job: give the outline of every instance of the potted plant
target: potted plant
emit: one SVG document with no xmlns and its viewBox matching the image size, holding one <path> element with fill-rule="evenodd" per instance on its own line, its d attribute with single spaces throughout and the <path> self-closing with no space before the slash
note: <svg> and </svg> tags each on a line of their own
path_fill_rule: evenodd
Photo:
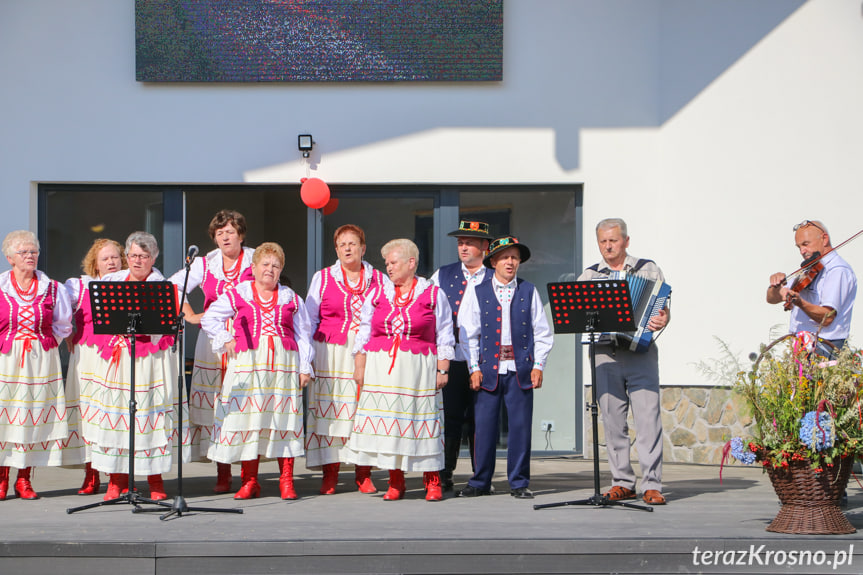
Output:
<svg viewBox="0 0 863 575">
<path fill-rule="evenodd" d="M 817 351 L 830 343 L 817 340 L 811 332 L 785 335 L 764 348 L 750 370 L 738 373 L 734 390 L 741 395 L 753 418 L 748 437 L 734 437 L 727 446 L 727 451 L 737 460 L 746 464 L 760 463 L 769 475 L 782 504 L 781 511 L 766 530 L 787 533 L 826 534 L 853 533 L 855 529 L 840 510 L 839 501 L 845 489 L 855 459 L 863 454 L 863 382 L 861 378 L 861 352 L 848 346 L 840 350 Z"/>
</svg>

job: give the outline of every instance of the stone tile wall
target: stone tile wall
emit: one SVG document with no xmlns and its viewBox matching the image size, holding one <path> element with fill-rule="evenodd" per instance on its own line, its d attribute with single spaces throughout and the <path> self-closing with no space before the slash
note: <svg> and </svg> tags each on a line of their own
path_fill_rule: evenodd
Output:
<svg viewBox="0 0 863 575">
<path fill-rule="evenodd" d="M 751 422 L 751 417 L 746 411 L 739 397 L 735 396 L 729 387 L 662 386 L 660 393 L 661 413 L 663 428 L 663 461 L 674 462 L 720 464 L 724 444 L 734 436 L 744 435 L 745 429 Z M 589 412 L 585 416 L 586 457 L 592 458 L 592 423 Z M 637 463 L 637 455 L 634 444 L 636 429 L 630 412 L 629 421 L 629 431 L 632 447 L 632 461 Z M 599 437 L 601 458 L 606 459 L 604 433 L 600 415 Z M 590 397 L 588 387 L 585 396 Z"/>
</svg>

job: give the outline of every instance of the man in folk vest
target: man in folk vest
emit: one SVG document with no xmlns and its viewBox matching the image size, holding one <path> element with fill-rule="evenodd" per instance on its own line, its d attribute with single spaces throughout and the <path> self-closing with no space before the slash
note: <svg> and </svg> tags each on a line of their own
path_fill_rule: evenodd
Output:
<svg viewBox="0 0 863 575">
<path fill-rule="evenodd" d="M 486 267 L 495 270 L 492 276 L 468 291 L 462 303 L 459 318 L 461 346 L 468 345 L 471 388 L 477 392 L 474 405 L 475 417 L 475 472 L 464 489 L 459 492 L 459 497 L 471 497 L 489 494 L 494 471 L 501 401 L 506 405 L 509 426 L 507 472 L 511 496 L 523 499 L 534 498 L 529 488 L 533 399 L 533 390 L 542 387 L 544 366 L 553 344 L 553 337 L 538 293 L 534 285 L 517 277 L 518 266 L 530 258 L 530 250 L 515 237 L 507 236 L 493 241 L 483 262 Z"/>
<path fill-rule="evenodd" d="M 453 323 L 457 344 L 459 340 L 457 318 L 461 302 L 468 287 L 478 285 L 486 276 L 486 269 L 482 262 L 492 237 L 489 233 L 489 225 L 485 222 L 461 220 L 458 229 L 448 234 L 457 239 L 459 261 L 442 267 L 433 274 L 431 281 L 442 289 L 446 295 L 453 314 Z M 448 383 L 443 389 L 445 448 L 445 468 L 440 472 L 442 485 L 445 491 L 453 490 L 453 472 L 456 468 L 462 441 L 462 433 L 465 422 L 468 428 L 467 433 L 472 454 L 474 434 L 473 399 L 466 357 L 461 347 L 457 346 L 455 352 L 455 361 L 450 362 Z"/>
<path fill-rule="evenodd" d="M 662 426 L 660 414 L 658 355 L 657 346 L 652 343 L 645 352 L 630 351 L 628 347 L 618 346 L 609 334 L 602 334 L 596 345 L 596 389 L 604 426 L 609 464 L 612 475 L 612 488 L 604 495 L 614 501 L 636 498 L 636 477 L 630 461 L 630 441 L 626 416 L 631 406 L 636 429 L 635 441 L 642 476 L 641 487 L 643 501 L 651 505 L 665 504 L 666 500 L 662 493 Z M 603 261 L 588 268 L 579 276 L 578 281 L 600 279 L 620 279 L 629 274 L 637 274 L 653 281 L 665 281 L 661 270 L 652 260 L 635 258 L 627 254 L 630 240 L 624 220 L 610 217 L 599 222 L 596 228 L 597 241 Z M 664 328 L 671 317 L 667 307 L 648 320 L 647 329 L 655 332 Z"/>
</svg>

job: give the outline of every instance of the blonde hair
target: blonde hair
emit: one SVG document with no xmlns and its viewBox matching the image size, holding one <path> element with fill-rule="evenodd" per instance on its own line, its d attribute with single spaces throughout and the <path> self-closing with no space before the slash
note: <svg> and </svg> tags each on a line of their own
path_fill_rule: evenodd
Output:
<svg viewBox="0 0 863 575">
<path fill-rule="evenodd" d="M 2 249 L 5 256 L 12 257 L 17 249 L 20 245 L 30 244 L 35 245 L 37 250 L 40 250 L 40 246 L 38 238 L 33 232 L 26 230 L 16 230 L 7 234 L 2 244 Z"/>
<path fill-rule="evenodd" d="M 97 261 L 99 252 L 105 247 L 110 246 L 115 247 L 120 255 L 121 261 L 121 269 L 127 269 L 127 263 L 123 246 L 117 242 L 113 240 L 105 238 L 96 238 L 81 263 L 82 270 L 87 275 L 93 277 L 98 277 L 98 263 Z"/>
<path fill-rule="evenodd" d="M 283 249 L 278 243 L 272 242 L 265 242 L 257 247 L 255 250 L 252 261 L 255 265 L 259 264 L 262 259 L 267 256 L 274 256 L 279 260 L 281 268 L 283 269 L 285 264 L 285 255 Z"/>
<path fill-rule="evenodd" d="M 381 255 L 385 260 L 392 251 L 399 251 L 405 260 L 412 258 L 417 262 L 419 262 L 419 250 L 415 243 L 408 239 L 402 238 L 389 241 L 381 248 Z"/>
</svg>

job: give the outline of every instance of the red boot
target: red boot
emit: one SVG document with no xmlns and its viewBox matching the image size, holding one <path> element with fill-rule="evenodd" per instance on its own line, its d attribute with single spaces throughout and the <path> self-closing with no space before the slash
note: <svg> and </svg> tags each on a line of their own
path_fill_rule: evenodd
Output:
<svg viewBox="0 0 863 575">
<path fill-rule="evenodd" d="M 324 464 L 323 467 L 323 476 L 322 485 L 319 492 L 323 495 L 330 495 L 335 493 L 338 480 L 338 475 L 340 467 L 340 463 Z"/>
<path fill-rule="evenodd" d="M 0 501 L 5 500 L 7 495 L 9 482 L 9 466 L 0 467 Z"/>
<path fill-rule="evenodd" d="M 382 498 L 386 501 L 390 501 L 399 500 L 403 498 L 406 488 L 405 483 L 404 472 L 401 470 L 389 470 L 389 489 Z"/>
<path fill-rule="evenodd" d="M 439 472 L 424 472 L 423 479 L 426 490 L 426 501 L 440 501 L 442 498 L 442 487 Z"/>
<path fill-rule="evenodd" d="M 227 493 L 231 491 L 232 479 L 231 465 L 227 463 L 217 463 L 217 482 L 212 492 L 218 494 Z"/>
<path fill-rule="evenodd" d="M 19 469 L 17 479 L 14 488 L 16 493 L 19 498 L 27 500 L 34 500 L 39 498 L 38 494 L 33 489 L 30 481 L 31 469 L 32 468 L 28 467 L 23 469 Z"/>
<path fill-rule="evenodd" d="M 128 474 L 116 473 L 111 473 L 109 476 L 109 482 L 106 494 L 103 499 L 107 501 L 119 498 L 121 494 L 124 494 L 128 492 Z"/>
<path fill-rule="evenodd" d="M 291 458 L 278 458 L 278 462 L 280 471 L 280 476 L 279 483 L 281 499 L 286 500 L 294 500 L 299 499 L 294 487 L 293 478 L 294 464 L 295 460 L 292 456 Z"/>
<path fill-rule="evenodd" d="M 357 465 L 355 468 L 355 479 L 359 492 L 366 494 L 374 494 L 378 491 L 371 478 L 371 466 L 361 466 Z"/>
<path fill-rule="evenodd" d="M 260 497 L 261 487 L 257 480 L 259 463 L 259 457 L 254 459 L 241 462 L 241 469 L 242 485 L 233 498 L 242 500 Z"/>
<path fill-rule="evenodd" d="M 100 475 L 99 471 L 92 468 L 92 464 L 88 462 L 85 468 L 85 476 L 83 485 L 78 491 L 78 495 L 90 495 L 98 493 L 100 486 Z"/>
<path fill-rule="evenodd" d="M 167 499 L 167 495 L 165 491 L 161 474 L 148 475 L 148 482 L 150 489 L 150 500 L 159 501 Z"/>
</svg>

